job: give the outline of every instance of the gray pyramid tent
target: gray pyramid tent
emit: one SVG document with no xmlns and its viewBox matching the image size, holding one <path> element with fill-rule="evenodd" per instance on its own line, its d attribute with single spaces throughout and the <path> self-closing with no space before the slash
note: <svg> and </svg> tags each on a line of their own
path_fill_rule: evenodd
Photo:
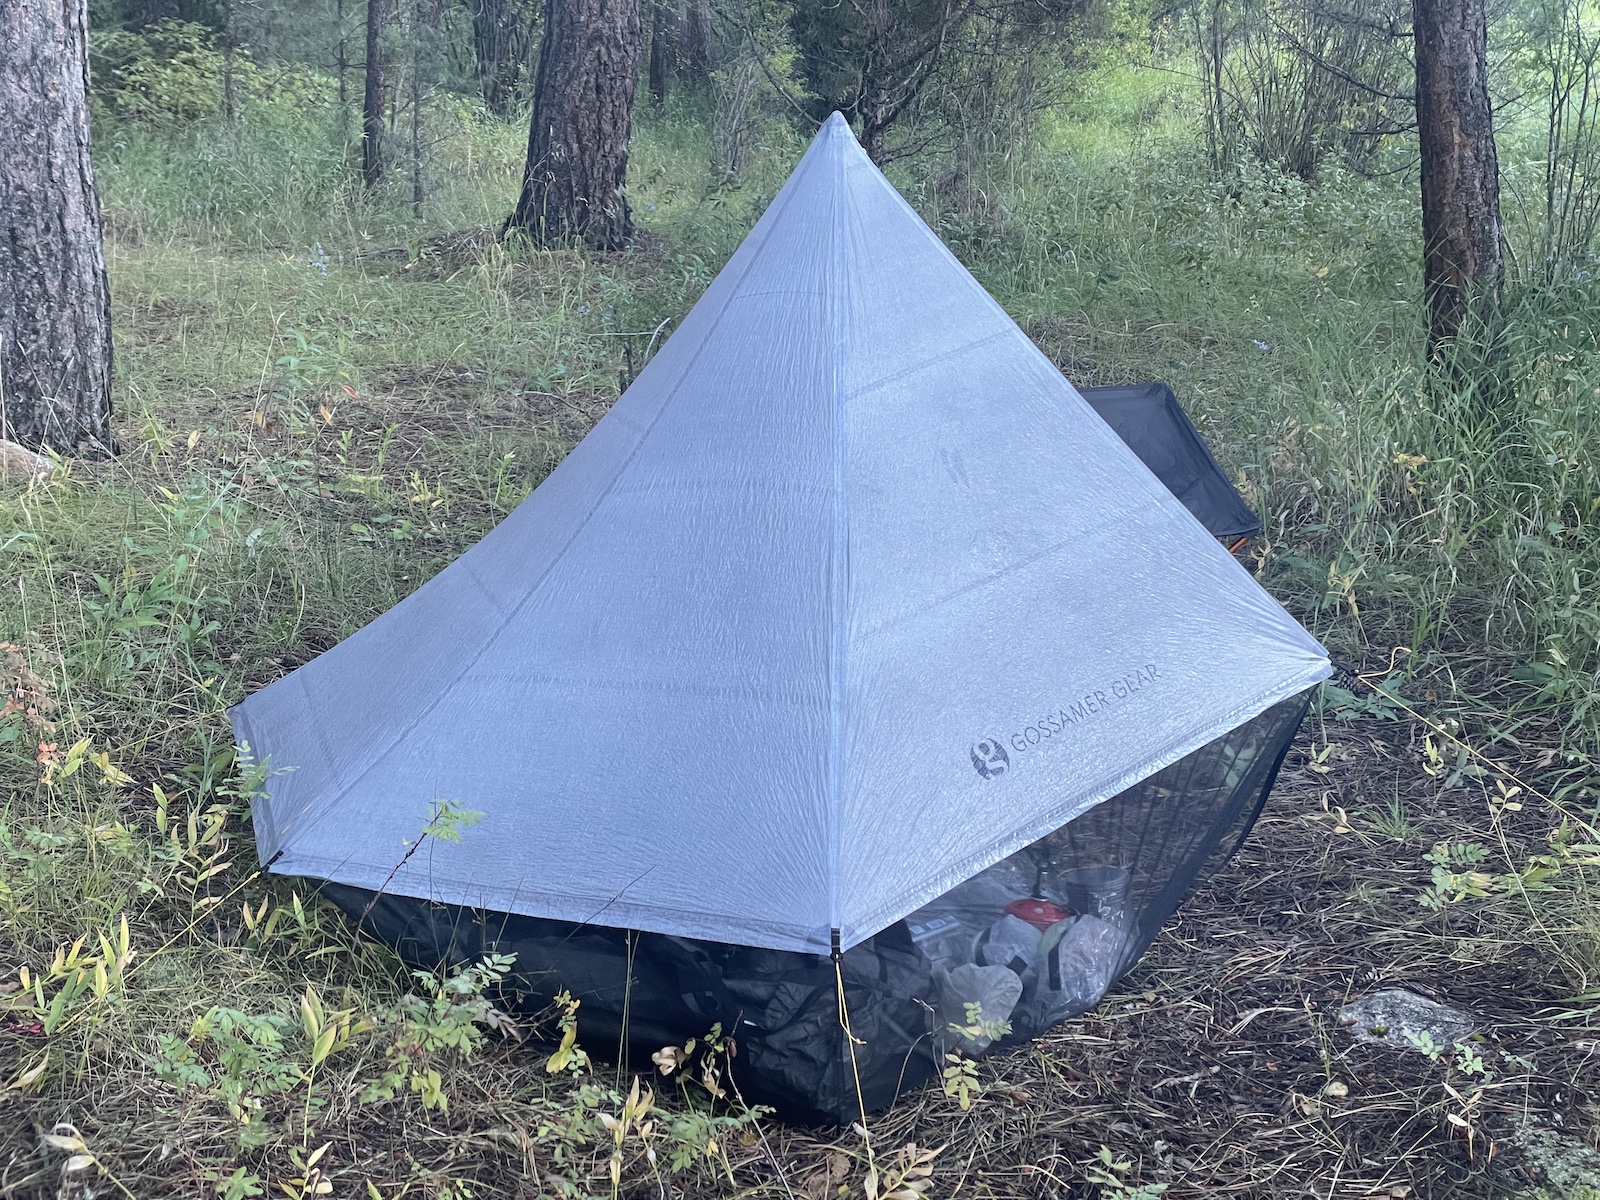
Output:
<svg viewBox="0 0 1600 1200">
<path fill-rule="evenodd" d="M 631 995 L 630 1039 L 651 1049 L 721 1022 L 739 1032 L 745 1092 L 797 1115 L 839 1120 L 931 1071 L 950 1004 L 972 994 L 1022 1036 L 1092 1002 L 1134 959 L 1219 847 L 1249 825 L 1314 684 L 1330 672 L 1325 653 L 1129 450 L 902 200 L 835 115 L 723 271 L 626 393 L 542 485 L 491 534 L 386 615 L 232 710 L 237 739 L 273 770 L 253 813 L 261 857 L 276 872 L 327 881 L 328 893 L 419 962 L 512 947 L 531 1003 L 565 984 L 583 999 L 582 1036 L 613 1047 Z M 406 856 L 439 799 L 483 813 L 457 843 L 435 839 Z M 839 958 L 859 1046 L 854 1073 L 839 1033 L 832 954 Z M 1002 971 L 1051 1000 L 1029 1011 Z"/>
</svg>

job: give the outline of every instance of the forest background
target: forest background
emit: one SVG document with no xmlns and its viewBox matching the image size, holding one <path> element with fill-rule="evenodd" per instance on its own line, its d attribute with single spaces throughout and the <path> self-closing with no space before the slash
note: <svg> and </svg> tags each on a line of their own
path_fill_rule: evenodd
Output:
<svg viewBox="0 0 1600 1200">
<path fill-rule="evenodd" d="M 1600 258 L 1600 9 L 1579 0 L 1517 0 L 1490 8 L 1488 54 L 1506 264 L 1490 306 L 1432 342 L 1424 290 L 1410 9 L 1381 0 L 1133 0 L 652 3 L 643 8 L 624 193 L 632 229 L 601 249 L 503 236 L 521 195 L 536 60 L 549 11 L 521 0 L 350 2 L 97 2 L 90 8 L 92 139 L 112 289 L 114 456 L 55 459 L 47 477 L 1 483 L 0 974 L 0 1194 L 22 1196 L 963 1195 L 1006 1197 L 1595 1195 L 1600 807 Z M 475 541 L 542 479 L 659 347 L 772 197 L 821 116 L 837 105 L 927 222 L 1076 383 L 1167 378 L 1267 526 L 1250 566 L 1335 653 L 1341 673 L 1321 694 L 1259 831 L 1101 1008 L 1022 1051 L 956 1070 L 857 1134 L 785 1129 L 722 1096 L 715 1061 L 670 1074 L 593 1065 L 548 1014 L 554 1056 L 494 1003 L 502 964 L 414 977 L 293 883 L 259 875 L 224 708 L 377 616 Z M 1346 999 L 1400 984 L 1475 1013 L 1479 1032 L 1452 1045 L 1368 1046 L 1338 1024 Z M 457 836 L 469 812 L 418 813 L 418 838 Z"/>
</svg>

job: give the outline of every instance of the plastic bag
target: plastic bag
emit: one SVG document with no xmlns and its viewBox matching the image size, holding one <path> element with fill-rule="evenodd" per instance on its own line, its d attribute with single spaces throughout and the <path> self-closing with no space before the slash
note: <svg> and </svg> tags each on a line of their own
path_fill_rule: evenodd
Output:
<svg viewBox="0 0 1600 1200">
<path fill-rule="evenodd" d="M 1050 928 L 1039 941 L 1034 959 L 1024 976 L 1024 993 L 1016 1009 L 1016 1027 L 1029 1036 L 1097 1004 L 1117 976 L 1128 938 L 1125 930 L 1091 915 L 1067 919 Z"/>
</svg>

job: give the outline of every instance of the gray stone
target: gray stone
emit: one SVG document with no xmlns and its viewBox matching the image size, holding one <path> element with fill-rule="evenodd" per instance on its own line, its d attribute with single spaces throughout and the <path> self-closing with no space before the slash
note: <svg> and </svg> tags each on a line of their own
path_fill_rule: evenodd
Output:
<svg viewBox="0 0 1600 1200">
<path fill-rule="evenodd" d="M 1357 1041 L 1400 1049 L 1418 1049 L 1417 1043 L 1427 1037 L 1436 1046 L 1443 1049 L 1468 1036 L 1476 1026 L 1476 1018 L 1470 1013 L 1441 1004 L 1405 989 L 1395 988 L 1372 993 L 1340 1008 L 1338 1015 L 1340 1025 L 1348 1029 Z"/>
</svg>

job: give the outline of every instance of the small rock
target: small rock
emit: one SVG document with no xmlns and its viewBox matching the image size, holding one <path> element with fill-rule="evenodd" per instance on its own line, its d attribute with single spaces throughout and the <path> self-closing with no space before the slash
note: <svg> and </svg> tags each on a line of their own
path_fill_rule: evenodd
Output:
<svg viewBox="0 0 1600 1200">
<path fill-rule="evenodd" d="M 1476 1018 L 1470 1013 L 1441 1004 L 1405 989 L 1395 988 L 1372 993 L 1342 1007 L 1338 1014 L 1339 1023 L 1350 1030 L 1357 1041 L 1400 1049 L 1417 1049 L 1416 1043 L 1426 1034 L 1438 1048 L 1446 1048 L 1468 1036 L 1476 1026 Z"/>
</svg>

